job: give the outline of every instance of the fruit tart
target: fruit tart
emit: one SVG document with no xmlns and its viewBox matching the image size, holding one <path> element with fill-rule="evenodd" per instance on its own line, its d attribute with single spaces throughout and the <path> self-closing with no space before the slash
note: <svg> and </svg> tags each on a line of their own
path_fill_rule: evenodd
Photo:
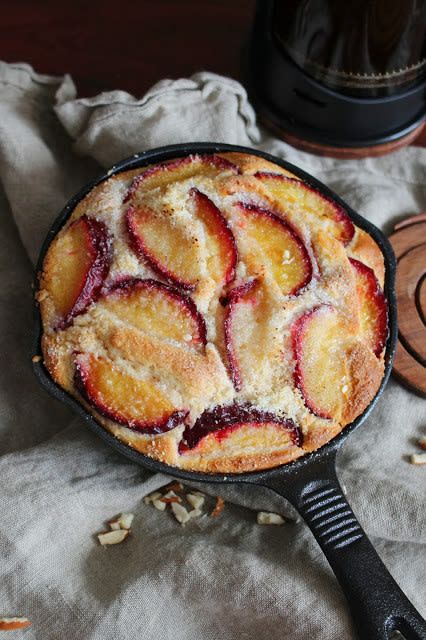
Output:
<svg viewBox="0 0 426 640">
<path fill-rule="evenodd" d="M 128 446 L 156 460 L 187 470 L 228 473 L 265 469 L 287 463 L 324 445 L 364 411 L 378 391 L 384 372 L 384 349 L 387 336 L 387 303 L 383 292 L 384 264 L 382 253 L 372 237 L 354 224 L 342 206 L 285 169 L 254 154 L 230 152 L 187 156 L 109 176 L 80 200 L 46 252 L 37 294 L 43 324 L 42 351 L 44 365 L 56 383 L 80 402 L 104 428 Z"/>
</svg>

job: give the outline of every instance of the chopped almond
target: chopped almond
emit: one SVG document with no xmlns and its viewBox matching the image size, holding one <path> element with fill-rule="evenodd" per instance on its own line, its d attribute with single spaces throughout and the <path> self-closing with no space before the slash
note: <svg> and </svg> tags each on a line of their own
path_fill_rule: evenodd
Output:
<svg viewBox="0 0 426 640">
<path fill-rule="evenodd" d="M 194 509 L 200 509 L 204 503 L 205 499 L 203 495 L 199 494 L 191 493 L 186 494 L 186 498 L 191 505 Z"/>
<path fill-rule="evenodd" d="M 31 625 L 31 622 L 27 618 L 23 617 L 12 617 L 8 618 L 4 617 L 0 619 L 0 631 L 8 631 L 25 628 Z"/>
<path fill-rule="evenodd" d="M 122 542 L 126 539 L 129 534 L 129 530 L 123 529 L 117 530 L 111 530 L 107 532 L 98 534 L 99 543 L 103 546 L 118 544 Z"/>
<path fill-rule="evenodd" d="M 35 355 L 32 357 L 32 361 L 33 363 L 37 363 L 41 361 L 42 361 L 42 356 L 40 355 Z"/>
<path fill-rule="evenodd" d="M 261 511 L 257 513 L 257 523 L 261 525 L 280 525 L 284 524 L 285 520 L 279 514 Z"/>
<path fill-rule="evenodd" d="M 426 453 L 421 453 L 423 454 L 412 454 L 410 457 L 410 462 L 413 464 L 417 465 L 421 465 L 426 464 Z"/>
<path fill-rule="evenodd" d="M 172 504 L 171 502 L 171 508 L 177 521 L 181 524 L 183 525 L 190 520 L 190 516 L 188 512 L 185 508 L 185 507 L 178 503 L 173 502 Z"/>
<path fill-rule="evenodd" d="M 154 506 L 157 510 L 164 511 L 166 508 L 166 503 L 160 499 L 158 498 L 156 498 L 152 500 L 153 507 Z"/>
<path fill-rule="evenodd" d="M 213 510 L 210 515 L 212 517 L 217 517 L 220 515 L 224 508 L 225 503 L 223 499 L 221 497 L 217 497 L 216 500 L 216 504 Z"/>
<path fill-rule="evenodd" d="M 118 523 L 121 529 L 128 530 L 130 529 L 134 518 L 134 514 L 132 513 L 122 513 L 118 519 Z"/>
<path fill-rule="evenodd" d="M 108 524 L 111 530 L 130 529 L 134 518 L 134 513 L 121 513 L 120 516 L 108 522 Z"/>
</svg>

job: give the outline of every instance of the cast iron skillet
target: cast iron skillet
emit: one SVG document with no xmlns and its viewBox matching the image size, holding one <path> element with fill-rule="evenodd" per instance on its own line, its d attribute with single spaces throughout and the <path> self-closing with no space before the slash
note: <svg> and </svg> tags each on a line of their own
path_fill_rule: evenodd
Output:
<svg viewBox="0 0 426 640">
<path fill-rule="evenodd" d="M 267 487 L 289 500 L 305 520 L 326 556 L 346 596 L 359 637 L 363 640 L 385 640 L 392 631 L 399 630 L 410 640 L 426 640 L 426 623 L 408 600 L 386 569 L 354 515 L 342 491 L 335 473 L 335 461 L 337 452 L 348 436 L 368 417 L 382 392 L 390 374 L 397 336 L 396 306 L 394 290 L 395 260 L 390 244 L 376 227 L 354 211 L 334 193 L 313 177 L 291 164 L 263 152 L 233 145 L 206 143 L 193 143 L 169 146 L 136 154 L 112 167 L 109 171 L 89 184 L 69 202 L 54 223 L 43 245 L 37 267 L 37 275 L 41 270 L 45 254 L 52 240 L 64 224 L 79 201 L 94 187 L 114 174 L 193 153 L 208 153 L 232 151 L 254 154 L 282 166 L 342 205 L 356 225 L 367 231 L 375 240 L 383 253 L 386 267 L 385 292 L 389 305 L 389 333 L 385 356 L 385 374 L 377 394 L 365 411 L 336 437 L 318 450 L 290 463 L 270 470 L 226 475 L 183 471 L 150 458 L 126 446 L 105 430 L 82 406 L 55 383 L 41 362 L 34 363 L 34 371 L 41 384 L 54 396 L 69 405 L 86 420 L 90 428 L 108 444 L 134 462 L 154 472 L 160 472 L 184 480 L 214 483 L 243 483 Z M 40 343 L 42 330 L 40 311 L 35 303 L 35 334 L 34 353 L 41 353 Z M 36 275 L 36 291 L 39 286 Z"/>
</svg>

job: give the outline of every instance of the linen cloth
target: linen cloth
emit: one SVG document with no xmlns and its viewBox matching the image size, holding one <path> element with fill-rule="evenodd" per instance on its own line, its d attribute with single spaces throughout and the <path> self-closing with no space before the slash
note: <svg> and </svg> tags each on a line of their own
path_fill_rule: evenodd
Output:
<svg viewBox="0 0 426 640">
<path fill-rule="evenodd" d="M 228 501 L 220 519 L 205 518 L 182 527 L 167 513 L 161 513 L 141 502 L 144 495 L 166 482 L 167 478 L 149 473 L 118 455 L 93 435 L 82 421 L 40 388 L 31 371 L 32 291 L 33 265 L 48 228 L 69 197 L 94 175 L 128 155 L 156 146 L 187 141 L 216 141 L 240 144 L 269 151 L 296 164 L 322 180 L 367 218 L 387 231 L 400 217 L 426 209 L 426 149 L 410 147 L 379 159 L 338 160 L 313 156 L 296 150 L 259 129 L 243 87 L 235 81 L 209 73 L 199 73 L 188 79 L 159 81 L 141 100 L 119 90 L 88 99 L 78 99 L 70 76 L 55 78 L 37 74 L 28 65 L 0 63 L 0 199 L 2 243 L 1 327 L 0 442 L 0 522 L 1 582 L 0 615 L 26 615 L 33 626 L 13 636 L 48 640 L 123 640 L 139 638 L 146 640 L 283 640 L 351 640 L 354 634 L 344 598 L 321 551 L 303 522 L 270 528 L 256 524 L 256 508 L 288 513 L 286 502 L 264 489 L 203 487 L 213 495 L 220 492 Z M 425 548 L 426 538 L 425 469 L 408 463 L 406 456 L 415 450 L 415 438 L 425 434 L 426 418 L 425 403 L 392 380 L 368 421 L 347 441 L 339 457 L 338 475 L 346 488 L 349 501 L 388 568 L 420 612 L 425 614 Z M 126 543 L 104 550 L 93 536 L 103 529 L 103 523 L 120 511 L 134 511 L 133 535 Z"/>
</svg>

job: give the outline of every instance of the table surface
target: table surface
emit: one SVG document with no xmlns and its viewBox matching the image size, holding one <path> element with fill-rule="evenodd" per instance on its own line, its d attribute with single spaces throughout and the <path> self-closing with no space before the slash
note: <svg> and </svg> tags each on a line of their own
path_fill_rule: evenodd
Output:
<svg viewBox="0 0 426 640">
<path fill-rule="evenodd" d="M 36 3 L 32 0 L 15 0 L 3 7 L 0 25 L 1 59 L 10 62 L 28 62 L 40 73 L 59 75 L 69 72 L 76 83 L 79 96 L 91 96 L 100 92 L 119 88 L 140 97 L 158 79 L 185 77 L 197 71 L 208 70 L 241 80 L 240 67 L 242 46 L 248 37 L 254 13 L 255 0 L 122 0 L 118 3 L 110 0 L 77 0 L 73 2 L 46 0 Z M 426 147 L 426 127 L 415 143 Z"/>
</svg>

